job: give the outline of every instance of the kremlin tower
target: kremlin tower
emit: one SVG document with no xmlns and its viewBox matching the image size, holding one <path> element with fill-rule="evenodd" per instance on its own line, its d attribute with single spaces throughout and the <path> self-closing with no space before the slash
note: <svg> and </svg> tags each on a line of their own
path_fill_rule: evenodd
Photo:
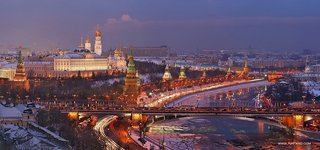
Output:
<svg viewBox="0 0 320 150">
<path fill-rule="evenodd" d="M 102 50 L 101 37 L 101 30 L 100 32 L 99 28 L 97 28 L 95 36 L 95 47 L 94 51 L 96 54 L 101 55 L 102 54 Z"/>
<path fill-rule="evenodd" d="M 205 79 L 207 77 L 206 72 L 206 70 L 203 70 L 203 73 L 201 77 L 199 78 L 201 79 Z"/>
<path fill-rule="evenodd" d="M 229 66 L 227 71 L 226 78 L 228 79 L 232 78 L 232 74 L 231 67 Z"/>
<path fill-rule="evenodd" d="M 23 63 L 23 60 L 21 51 L 19 51 L 19 55 L 18 62 L 16 70 L 16 73 L 14 77 L 14 81 L 26 81 L 27 79 L 26 74 L 25 67 Z"/>
<path fill-rule="evenodd" d="M 246 58 L 243 70 L 243 77 L 247 78 L 249 74 L 248 60 Z"/>
<path fill-rule="evenodd" d="M 126 95 L 127 96 L 128 104 L 135 105 L 137 104 L 137 98 L 139 94 L 139 81 L 137 73 L 134 62 L 133 56 L 131 54 L 129 57 L 129 61 L 126 74 L 125 80 L 124 95 Z"/>
<path fill-rule="evenodd" d="M 172 80 L 172 74 L 171 76 L 169 65 L 167 64 L 165 68 L 165 72 L 162 78 L 162 81 L 165 82 Z"/>
<path fill-rule="evenodd" d="M 183 65 L 180 69 L 180 71 L 179 75 L 178 80 L 181 81 L 185 80 L 187 78 L 185 73 L 185 69 Z"/>
</svg>

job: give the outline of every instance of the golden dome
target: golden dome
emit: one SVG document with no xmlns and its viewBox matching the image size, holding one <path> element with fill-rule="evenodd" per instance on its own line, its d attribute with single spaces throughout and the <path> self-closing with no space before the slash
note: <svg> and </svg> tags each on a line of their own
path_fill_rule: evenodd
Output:
<svg viewBox="0 0 320 150">
<path fill-rule="evenodd" d="M 96 32 L 96 36 L 101 36 L 101 33 L 98 29 Z"/>
<path fill-rule="evenodd" d="M 114 52 L 116 54 L 120 53 L 119 52 L 118 49 L 115 49 Z"/>
<path fill-rule="evenodd" d="M 85 42 L 88 43 L 90 43 L 90 39 L 88 37 Z"/>
</svg>

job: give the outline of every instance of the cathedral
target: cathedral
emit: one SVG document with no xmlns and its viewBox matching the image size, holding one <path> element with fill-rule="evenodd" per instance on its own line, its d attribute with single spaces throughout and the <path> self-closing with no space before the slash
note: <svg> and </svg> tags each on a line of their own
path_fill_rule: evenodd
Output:
<svg viewBox="0 0 320 150">
<path fill-rule="evenodd" d="M 73 52 L 79 52 L 94 53 L 100 56 L 102 55 L 102 45 L 101 36 L 101 32 L 99 28 L 98 27 L 95 33 L 95 42 L 94 49 L 91 48 L 91 43 L 89 37 L 87 37 L 87 38 L 84 44 L 83 43 L 83 39 L 81 35 L 81 40 L 80 44 L 79 49 L 77 49 Z"/>
<path fill-rule="evenodd" d="M 122 49 L 120 48 L 119 50 L 117 49 L 116 48 L 113 52 L 113 54 L 110 54 L 108 60 L 109 58 L 110 68 L 114 70 L 118 70 L 122 72 L 125 72 L 126 68 L 127 70 L 126 62 L 127 64 L 125 56 Z"/>
</svg>

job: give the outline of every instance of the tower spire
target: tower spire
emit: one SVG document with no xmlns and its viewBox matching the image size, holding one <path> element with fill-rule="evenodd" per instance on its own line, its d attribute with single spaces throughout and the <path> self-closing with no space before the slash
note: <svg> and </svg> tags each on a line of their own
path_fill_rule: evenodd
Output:
<svg viewBox="0 0 320 150">
<path fill-rule="evenodd" d="M 80 39 L 80 44 L 79 48 L 82 49 L 84 48 L 83 42 L 83 38 L 81 34 Z"/>
<path fill-rule="evenodd" d="M 26 81 L 27 79 L 26 74 L 25 67 L 23 63 L 22 53 L 21 50 L 19 51 L 18 62 L 16 70 L 16 73 L 13 80 L 16 81 Z"/>
<path fill-rule="evenodd" d="M 18 56 L 18 64 L 23 64 L 23 62 L 22 53 L 20 49 Z"/>
</svg>

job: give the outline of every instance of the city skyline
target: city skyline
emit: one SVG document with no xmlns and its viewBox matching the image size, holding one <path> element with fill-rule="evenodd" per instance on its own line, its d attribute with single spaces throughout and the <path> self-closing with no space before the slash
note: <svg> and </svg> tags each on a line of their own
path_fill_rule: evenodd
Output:
<svg viewBox="0 0 320 150">
<path fill-rule="evenodd" d="M 126 1 L 75 1 L 69 1 L 65 2 L 57 1 L 0 1 L 0 32 L 2 35 L 0 38 L 0 48 L 11 48 L 21 46 L 33 49 L 51 49 L 55 48 L 72 49 L 76 48 L 79 44 L 81 34 L 85 39 L 88 35 L 93 42 L 94 38 L 94 34 L 97 24 L 101 26 L 103 48 L 107 50 L 112 47 L 127 46 L 154 46 L 167 45 L 177 51 L 194 51 L 197 49 L 245 49 L 251 46 L 256 49 L 263 50 L 268 50 L 297 51 L 307 48 L 317 51 L 320 45 L 317 41 L 317 36 L 320 32 L 318 28 L 320 24 L 320 12 L 317 8 L 318 1 L 282 1 L 270 0 L 272 1 L 259 2 L 251 0 L 237 1 L 233 0 L 227 1 L 217 1 L 213 0 L 203 1 L 154 1 L 152 2 L 143 0 L 137 1 L 126 0 Z"/>
</svg>

